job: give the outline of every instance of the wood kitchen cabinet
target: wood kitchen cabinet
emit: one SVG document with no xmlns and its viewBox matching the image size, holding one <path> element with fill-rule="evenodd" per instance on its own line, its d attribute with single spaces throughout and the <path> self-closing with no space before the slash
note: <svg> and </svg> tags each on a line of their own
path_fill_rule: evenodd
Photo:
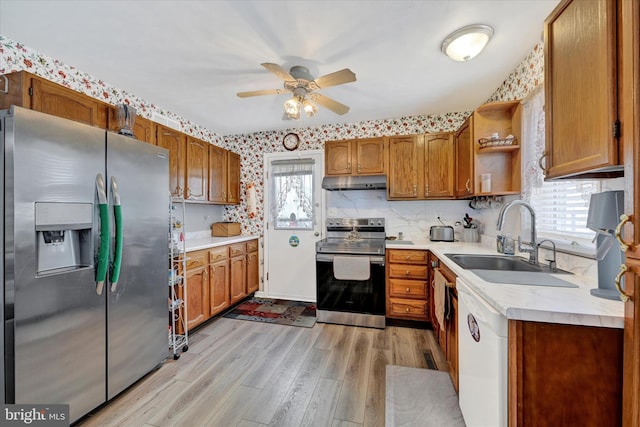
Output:
<svg viewBox="0 0 640 427">
<path fill-rule="evenodd" d="M 428 252 L 420 250 L 406 250 L 388 249 L 386 253 L 386 284 L 387 288 L 386 297 L 386 317 L 390 318 L 407 320 L 430 321 L 428 285 Z"/>
<path fill-rule="evenodd" d="M 389 156 L 388 189 L 387 195 L 389 200 L 413 200 L 453 198 L 454 194 L 453 186 L 455 170 L 453 136 L 450 132 L 421 135 L 408 135 L 389 137 Z"/>
<path fill-rule="evenodd" d="M 325 175 L 329 176 L 342 175 L 374 175 L 385 174 L 386 170 L 385 165 L 386 146 L 384 138 L 380 137 L 378 138 L 368 138 L 351 140 L 327 141 L 324 148 L 325 154 Z"/>
<path fill-rule="evenodd" d="M 454 172 L 455 168 L 453 133 L 424 134 L 424 166 L 425 170 L 424 181 L 424 197 L 428 198 L 445 199 L 454 197 Z"/>
<path fill-rule="evenodd" d="M 188 136 L 186 138 L 186 166 L 185 170 L 186 176 L 185 180 L 186 186 L 185 200 L 194 201 L 207 201 L 208 196 L 209 178 L 209 148 L 210 144 L 204 141 Z"/>
<path fill-rule="evenodd" d="M 209 317 L 214 316 L 230 306 L 229 281 L 229 267 L 228 246 L 223 246 L 214 248 L 209 250 L 209 293 L 210 297 L 209 312 Z"/>
<path fill-rule="evenodd" d="M 186 146 L 186 135 L 178 131 L 156 123 L 156 145 L 169 150 L 169 188 L 173 197 L 185 197 Z"/>
<path fill-rule="evenodd" d="M 209 293 L 208 256 L 208 251 L 204 250 L 188 252 L 186 266 L 187 270 L 185 275 L 186 279 L 187 296 L 186 300 L 187 314 L 186 323 L 188 330 L 190 330 L 201 324 L 209 318 Z M 178 287 L 178 298 L 184 299 L 184 288 Z M 181 321 L 177 325 L 178 329 L 177 332 L 181 334 L 185 332 L 181 330 Z"/>
<path fill-rule="evenodd" d="M 208 200 L 213 203 L 220 204 L 240 204 L 240 156 L 237 154 L 216 146 L 209 146 L 209 187 Z"/>
<path fill-rule="evenodd" d="M 246 293 L 251 294 L 259 290 L 260 279 L 259 270 L 259 257 L 258 240 L 251 240 L 246 243 L 247 257 L 247 274 Z"/>
<path fill-rule="evenodd" d="M 15 105 L 97 127 L 107 130 L 108 110 L 109 105 L 96 99 L 83 94 L 25 71 L 7 74 L 9 93 L 0 95 L 0 108 L 5 109 Z"/>
<path fill-rule="evenodd" d="M 246 246 L 246 242 L 230 245 L 230 299 L 232 304 L 241 300 L 247 295 L 247 269 Z"/>
<path fill-rule="evenodd" d="M 618 111 L 620 104 L 619 96 L 633 96 L 619 91 L 618 80 L 621 76 L 620 49 L 624 48 L 623 43 L 618 43 L 618 19 L 623 19 L 622 13 L 618 13 L 618 8 L 628 7 L 624 1 L 602 0 L 585 1 L 575 0 L 565 0 L 560 3 L 546 20 L 544 25 L 545 71 L 546 155 L 544 159 L 545 178 L 565 177 L 578 174 L 609 173 L 603 176 L 621 175 L 623 160 L 622 145 L 619 145 L 620 127 Z"/>
<path fill-rule="evenodd" d="M 509 320 L 508 383 L 509 407 L 509 426 L 558 426 L 562 425 L 612 427 L 621 425 L 623 329 Z"/>
<path fill-rule="evenodd" d="M 472 135 L 473 121 L 473 114 L 471 114 L 459 129 L 455 133 L 454 141 L 455 157 L 455 168 L 456 172 L 454 182 L 454 195 L 458 198 L 466 198 L 474 195 L 475 178 L 474 167 L 474 147 Z"/>
</svg>

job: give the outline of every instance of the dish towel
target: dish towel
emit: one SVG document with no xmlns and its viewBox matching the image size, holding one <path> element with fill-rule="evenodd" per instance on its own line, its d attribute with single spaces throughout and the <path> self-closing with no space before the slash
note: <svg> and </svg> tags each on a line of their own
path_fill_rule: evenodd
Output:
<svg viewBox="0 0 640 427">
<path fill-rule="evenodd" d="M 334 256 L 333 263 L 334 277 L 338 280 L 351 280 L 362 281 L 370 279 L 370 260 L 368 256 Z"/>
<path fill-rule="evenodd" d="M 435 314 L 441 330 L 444 331 L 445 298 L 446 286 L 447 281 L 445 277 L 440 273 L 439 269 L 434 269 L 434 296 Z"/>
</svg>

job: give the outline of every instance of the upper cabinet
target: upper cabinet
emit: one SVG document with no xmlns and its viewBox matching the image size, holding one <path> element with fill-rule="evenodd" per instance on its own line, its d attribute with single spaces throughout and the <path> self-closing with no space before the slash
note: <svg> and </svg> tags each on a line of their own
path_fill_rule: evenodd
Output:
<svg viewBox="0 0 640 427">
<path fill-rule="evenodd" d="M 0 96 L 0 108 L 5 109 L 15 105 L 97 127 L 107 129 L 107 107 L 110 105 L 85 95 L 27 72 L 19 72 L 7 74 L 9 93 Z"/>
<path fill-rule="evenodd" d="M 424 184 L 424 197 L 442 199 L 454 197 L 454 146 L 452 133 L 424 134 L 424 163 L 425 167 Z"/>
<path fill-rule="evenodd" d="M 521 190 L 521 154 L 520 150 L 522 109 L 520 101 L 487 103 L 477 108 L 456 133 L 455 140 L 455 158 L 457 171 L 455 181 L 455 195 L 459 198 L 487 195 L 502 195 L 519 194 Z M 484 188 L 481 177 L 490 173 L 490 179 L 486 179 Z M 487 183 L 490 180 L 491 184 L 489 189 Z"/>
<path fill-rule="evenodd" d="M 240 204 L 240 156 L 237 154 L 213 145 L 209 147 L 209 187 L 208 200 L 213 203 L 220 204 Z"/>
<path fill-rule="evenodd" d="M 338 175 L 376 175 L 385 173 L 385 139 L 381 137 L 379 138 L 370 138 L 350 140 L 328 141 L 325 144 L 325 173 L 327 176 Z"/>
<path fill-rule="evenodd" d="M 440 199 L 453 198 L 454 166 L 454 151 L 453 136 L 450 132 L 421 135 L 409 135 L 389 137 L 388 200 L 420 200 L 429 198 Z"/>
<path fill-rule="evenodd" d="M 156 145 L 155 137 L 156 135 L 154 122 L 151 121 L 143 117 L 136 116 L 133 127 L 133 131 L 135 139 L 152 144 Z M 109 106 L 108 111 L 108 128 L 110 131 L 117 132 L 120 130 L 116 108 L 112 106 Z"/>
<path fill-rule="evenodd" d="M 185 180 L 186 158 L 186 135 L 176 130 L 157 124 L 156 127 L 156 144 L 161 147 L 169 150 L 169 188 L 173 197 L 185 197 Z"/>
<path fill-rule="evenodd" d="M 618 80 L 619 74 L 617 32 L 617 2 L 610 0 L 581 1 L 577 0 L 563 0 L 546 20 L 544 28 L 545 50 L 546 157 L 541 162 L 544 167 L 546 178 L 556 178 L 595 172 L 621 175 L 623 158 L 619 144 L 620 124 L 618 120 Z"/>
<path fill-rule="evenodd" d="M 186 190 L 185 199 L 196 201 L 207 201 L 208 195 L 209 171 L 209 155 L 208 148 L 210 144 L 204 141 L 188 136 L 186 139 Z"/>
</svg>

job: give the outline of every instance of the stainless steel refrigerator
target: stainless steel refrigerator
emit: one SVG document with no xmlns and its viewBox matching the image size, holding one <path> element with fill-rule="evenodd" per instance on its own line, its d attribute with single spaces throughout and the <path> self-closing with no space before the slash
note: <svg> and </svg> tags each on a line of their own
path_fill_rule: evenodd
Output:
<svg viewBox="0 0 640 427">
<path fill-rule="evenodd" d="M 168 354 L 167 328 L 168 198 L 168 152 L 161 148 L 93 127 L 18 107 L 0 112 L 0 140 L 3 156 L 1 164 L 4 222 L 0 230 L 3 245 L 2 282 L 2 302 L 4 357 L 1 362 L 4 387 L 1 393 L 4 403 L 47 404 L 69 404 L 72 422 L 116 395 L 158 366 Z"/>
</svg>

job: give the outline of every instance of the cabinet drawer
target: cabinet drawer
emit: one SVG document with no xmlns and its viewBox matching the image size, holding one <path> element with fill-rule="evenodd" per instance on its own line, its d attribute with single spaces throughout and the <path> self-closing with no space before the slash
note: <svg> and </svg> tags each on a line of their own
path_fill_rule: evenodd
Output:
<svg viewBox="0 0 640 427">
<path fill-rule="evenodd" d="M 202 250 L 200 251 L 188 252 L 187 257 L 186 264 L 187 270 L 192 269 L 198 267 L 205 266 L 208 262 L 208 250 Z"/>
<path fill-rule="evenodd" d="M 389 277 L 394 278 L 416 279 L 421 280 L 427 280 L 427 266 L 425 265 L 394 264 L 389 264 Z"/>
<path fill-rule="evenodd" d="M 393 298 L 389 298 L 389 317 L 406 318 L 420 320 L 428 320 L 427 301 Z"/>
<path fill-rule="evenodd" d="M 425 264 L 426 265 L 428 261 L 428 252 L 420 250 L 388 250 L 388 262 L 393 263 Z"/>
<path fill-rule="evenodd" d="M 389 292 L 390 296 L 395 297 L 418 299 L 423 300 L 427 300 L 427 282 L 425 281 L 394 279 L 390 279 Z"/>
<path fill-rule="evenodd" d="M 258 251 L 258 240 L 252 240 L 247 242 L 246 243 L 246 248 L 247 252 L 251 252 Z"/>
<path fill-rule="evenodd" d="M 229 244 L 230 251 L 229 256 L 232 257 L 245 254 L 246 252 L 246 245 L 243 241 L 243 243 L 238 243 L 230 245 Z"/>
<path fill-rule="evenodd" d="M 218 247 L 210 249 L 209 252 L 209 263 L 212 263 L 228 258 L 229 247 L 227 246 L 221 246 L 223 247 Z"/>
</svg>

